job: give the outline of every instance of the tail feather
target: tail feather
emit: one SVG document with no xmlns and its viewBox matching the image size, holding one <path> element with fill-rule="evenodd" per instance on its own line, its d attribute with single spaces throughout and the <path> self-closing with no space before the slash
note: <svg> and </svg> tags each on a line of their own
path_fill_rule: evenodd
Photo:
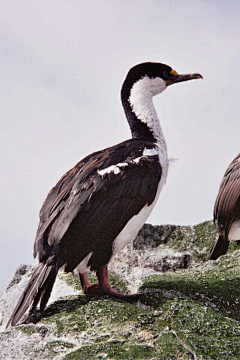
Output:
<svg viewBox="0 0 240 360">
<path fill-rule="evenodd" d="M 30 312 L 34 311 L 40 299 L 41 299 L 41 313 L 45 307 L 50 296 L 51 292 L 57 273 L 57 269 L 55 264 L 49 265 L 42 263 L 41 262 L 32 275 L 28 283 L 17 304 L 8 322 L 6 328 L 11 325 L 11 326 L 15 326 L 21 319 L 28 309 L 30 308 Z M 44 302 L 42 306 L 42 300 L 44 297 Z"/>
<path fill-rule="evenodd" d="M 42 313 L 44 310 L 51 294 L 52 289 L 54 284 L 57 273 L 56 274 L 55 276 L 49 276 L 47 280 L 46 286 L 45 286 L 43 291 L 41 295 L 40 302 L 40 312 Z"/>
<path fill-rule="evenodd" d="M 228 249 L 229 243 L 229 241 L 225 239 L 225 237 L 224 236 L 220 234 L 217 238 L 209 254 L 208 259 L 209 260 L 216 260 L 219 256 L 224 255 L 225 255 Z"/>
</svg>

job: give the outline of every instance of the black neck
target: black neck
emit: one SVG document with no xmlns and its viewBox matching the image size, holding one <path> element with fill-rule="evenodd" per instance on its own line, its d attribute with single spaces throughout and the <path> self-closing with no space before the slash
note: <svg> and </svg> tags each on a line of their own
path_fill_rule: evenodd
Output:
<svg viewBox="0 0 240 360">
<path fill-rule="evenodd" d="M 127 91 L 123 85 L 123 87 L 121 93 L 121 99 L 124 110 L 131 130 L 132 136 L 133 138 L 140 139 L 152 142 L 156 142 L 157 141 L 153 134 L 151 130 L 147 125 L 147 124 L 138 119 L 132 108 L 128 99 L 129 99 L 130 95 L 130 91 Z"/>
</svg>

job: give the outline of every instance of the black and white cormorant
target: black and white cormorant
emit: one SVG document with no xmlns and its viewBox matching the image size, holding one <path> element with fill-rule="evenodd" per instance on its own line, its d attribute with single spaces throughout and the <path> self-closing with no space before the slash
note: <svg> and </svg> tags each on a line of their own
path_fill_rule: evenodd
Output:
<svg viewBox="0 0 240 360">
<path fill-rule="evenodd" d="M 166 89 L 169 85 L 185 81 L 202 78 L 201 74 L 179 74 L 169 66 L 159 63 L 148 62 L 139 64 L 130 69 L 122 86 L 121 93 L 122 104 L 132 133 L 132 138 L 109 148 L 90 154 L 78 163 L 62 177 L 49 193 L 40 211 L 40 221 L 34 245 L 34 258 L 38 253 L 39 264 L 30 279 L 11 316 L 7 325 L 17 325 L 27 310 L 32 314 L 40 302 L 40 314 L 44 311 L 59 269 L 63 269 L 68 272 L 78 271 L 82 287 L 85 294 L 94 293 L 105 294 L 124 299 L 139 299 L 139 294 L 123 294 L 109 284 L 108 277 L 107 265 L 113 255 L 124 247 L 129 241 L 133 240 L 144 223 L 155 205 L 167 177 L 168 167 L 167 147 L 153 103 L 152 98 Z M 98 284 L 91 285 L 86 274 L 87 269 L 95 271 L 98 279 Z"/>
<path fill-rule="evenodd" d="M 238 154 L 231 163 L 228 167 L 226 171 L 222 180 L 217 198 L 215 203 L 214 210 L 214 220 L 217 224 L 217 228 L 218 234 L 215 243 L 212 248 L 209 255 L 208 260 L 216 260 L 220 256 L 226 254 L 229 245 L 229 241 L 234 240 L 240 244 L 240 154 Z"/>
</svg>

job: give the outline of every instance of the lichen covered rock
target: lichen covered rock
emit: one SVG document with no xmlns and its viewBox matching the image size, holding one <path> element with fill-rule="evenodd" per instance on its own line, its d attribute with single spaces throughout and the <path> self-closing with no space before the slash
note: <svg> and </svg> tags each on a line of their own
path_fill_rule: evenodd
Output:
<svg viewBox="0 0 240 360">
<path fill-rule="evenodd" d="M 240 250 L 235 250 L 236 246 L 232 245 L 227 255 L 221 257 L 216 261 L 206 261 L 207 255 L 215 239 L 216 231 L 211 221 L 189 227 L 171 226 L 159 226 L 145 225 L 136 239 L 115 258 L 111 262 L 111 283 L 123 291 L 143 291 L 143 296 L 136 305 L 107 297 L 90 297 L 81 294 L 78 277 L 59 272 L 49 304 L 42 318 L 35 324 L 26 324 L 5 330 L 5 325 L 12 310 L 33 269 L 33 266 L 20 266 L 8 285 L 2 290 L 0 298 L 0 359 L 150 359 L 154 360 L 209 359 L 239 359 L 240 343 Z M 91 274 L 92 281 L 97 281 Z"/>
</svg>

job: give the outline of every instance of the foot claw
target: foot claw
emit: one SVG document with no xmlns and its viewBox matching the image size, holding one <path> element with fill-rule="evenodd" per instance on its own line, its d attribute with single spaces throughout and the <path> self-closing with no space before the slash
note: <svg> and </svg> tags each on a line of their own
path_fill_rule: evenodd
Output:
<svg viewBox="0 0 240 360">
<path fill-rule="evenodd" d="M 85 295 L 108 295 L 112 297 L 124 300 L 129 301 L 135 302 L 139 300 L 143 294 L 141 293 L 131 294 L 127 294 L 119 292 L 115 286 L 111 286 L 109 283 L 107 273 L 107 267 L 106 265 L 100 270 L 98 270 L 97 274 L 99 282 L 99 284 L 91 284 L 87 277 L 86 273 L 80 274 L 80 278 L 83 291 Z"/>
<path fill-rule="evenodd" d="M 122 299 L 128 301 L 137 301 L 141 298 L 142 294 L 142 293 L 131 294 L 127 294 L 119 292 L 115 286 L 102 289 L 100 288 L 99 284 L 92 284 L 92 285 L 84 287 L 83 291 L 85 295 L 93 295 L 91 296 L 98 295 L 107 295 L 115 298 Z"/>
<path fill-rule="evenodd" d="M 84 294 L 87 295 L 95 295 L 99 293 L 99 284 L 93 284 L 89 286 L 85 286 L 83 289 Z"/>
</svg>

